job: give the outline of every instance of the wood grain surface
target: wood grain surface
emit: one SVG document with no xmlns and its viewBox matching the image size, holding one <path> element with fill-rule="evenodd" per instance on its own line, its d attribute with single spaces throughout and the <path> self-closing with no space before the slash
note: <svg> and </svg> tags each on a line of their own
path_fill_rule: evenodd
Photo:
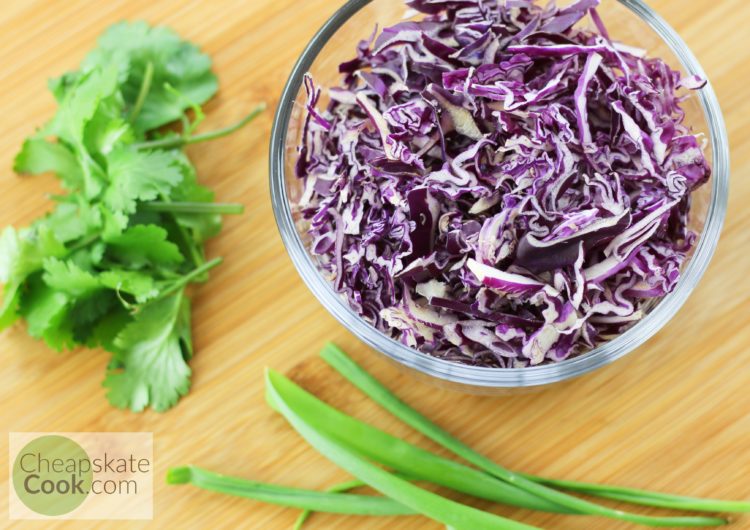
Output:
<svg viewBox="0 0 750 530">
<path fill-rule="evenodd" d="M 136 522 L 97 521 L 43 522 L 8 521 L 8 436 L 0 435 L 0 527 L 32 529 L 60 528 L 163 529 L 242 528 L 273 530 L 290 528 L 298 512 L 185 487 L 165 486 L 163 479 L 169 466 L 192 463 L 217 471 L 288 485 L 322 489 L 347 476 L 311 449 L 264 403 L 262 376 L 265 365 L 279 369 L 335 405 L 397 435 L 431 449 L 436 447 L 397 423 L 334 375 L 315 355 L 325 341 L 333 339 L 413 405 L 462 438 L 507 466 L 544 475 L 727 498 L 750 498 L 750 97 L 750 3 L 743 0 L 652 0 L 652 4 L 685 38 L 712 80 L 725 113 L 732 149 L 732 181 L 727 221 L 717 253 L 702 282 L 683 309 L 664 330 L 628 358 L 578 380 L 537 393 L 495 398 L 461 395 L 414 380 L 377 356 L 335 322 L 303 285 L 282 247 L 272 216 L 267 179 L 268 142 L 272 113 L 268 112 L 251 127 L 227 139 L 188 149 L 203 181 L 215 187 L 219 200 L 246 203 L 248 214 L 227 220 L 225 231 L 209 245 L 209 254 L 226 258 L 194 299 L 194 335 L 197 355 L 193 361 L 193 389 L 187 398 L 167 414 L 123 412 L 109 407 L 101 384 L 108 355 L 87 349 L 59 355 L 28 337 L 21 325 L 0 335 L 0 425 L 4 431 L 143 431 L 155 433 L 155 519 Z M 24 138 L 53 114 L 55 107 L 45 80 L 76 66 L 105 26 L 122 19 L 141 19 L 169 25 L 213 56 L 222 89 L 208 106 L 204 131 L 235 121 L 261 99 L 274 106 L 293 63 L 315 30 L 338 6 L 341 0 L 104 0 L 4 0 L 0 12 L 0 124 L 0 225 L 25 225 L 51 206 L 45 195 L 57 189 L 53 177 L 19 178 L 11 172 L 12 159 Z M 315 515 L 309 529 L 437 530 L 439 525 L 417 517 L 376 519 Z M 533 525 L 560 530 L 624 529 L 632 526 L 607 520 L 533 513 L 501 507 L 491 509 Z M 750 528 L 750 517 L 737 519 L 732 528 Z M 458 497 L 479 507 L 488 504 Z"/>
</svg>

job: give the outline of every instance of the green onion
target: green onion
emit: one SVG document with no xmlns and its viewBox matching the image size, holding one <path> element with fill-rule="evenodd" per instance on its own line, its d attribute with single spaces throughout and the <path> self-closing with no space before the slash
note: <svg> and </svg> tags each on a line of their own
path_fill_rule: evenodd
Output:
<svg viewBox="0 0 750 530">
<path fill-rule="evenodd" d="M 341 412 L 302 389 L 295 390 L 298 402 L 304 402 L 307 411 L 316 421 L 316 425 L 322 433 L 345 445 L 360 456 L 379 463 L 412 479 L 428 481 L 476 497 L 504 504 L 533 510 L 560 513 L 579 513 L 529 493 L 515 486 L 502 481 L 481 471 L 439 456 L 413 445 Z M 269 402 L 272 407 L 278 406 L 275 402 Z"/>
<path fill-rule="evenodd" d="M 366 484 L 359 480 L 353 480 L 338 484 L 337 484 L 327 489 L 326 492 L 333 493 L 344 493 L 356 488 L 366 486 Z M 296 520 L 292 530 L 301 530 L 304 524 L 314 512 L 313 510 L 305 509 Z"/>
<path fill-rule="evenodd" d="M 743 513 L 750 512 L 750 502 L 744 501 L 729 501 L 713 499 L 705 499 L 650 491 L 624 487 L 601 484 L 543 478 L 534 475 L 524 474 L 526 478 L 546 485 L 590 495 L 629 503 L 662 508 L 712 512 Z"/>
<path fill-rule="evenodd" d="M 464 505 L 417 486 L 412 481 L 426 481 L 481 498 L 534 510 L 585 515 L 600 515 L 651 526 L 690 527 L 721 525 L 728 522 L 722 518 L 693 516 L 663 517 L 641 515 L 605 507 L 550 488 L 566 489 L 610 499 L 651 506 L 708 511 L 748 511 L 750 503 L 692 498 L 620 487 L 549 479 L 509 471 L 476 452 L 408 406 L 334 345 L 328 344 L 320 354 L 326 361 L 362 391 L 397 417 L 479 468 L 475 469 L 431 453 L 341 412 L 300 387 L 284 376 L 272 370 L 266 371 L 266 395 L 269 405 L 283 416 L 302 437 L 323 455 L 356 478 L 323 492 L 273 485 L 221 475 L 192 466 L 170 469 L 166 481 L 171 484 L 193 484 L 204 489 L 302 509 L 293 530 L 300 530 L 313 511 L 365 515 L 403 515 L 422 514 L 452 530 L 528 530 L 534 527 Z M 382 493 L 385 497 L 351 494 L 349 490 L 367 485 Z"/>
<path fill-rule="evenodd" d="M 272 504 L 330 513 L 362 515 L 408 515 L 416 512 L 388 498 L 331 492 L 321 492 L 296 488 L 285 487 L 237 478 L 214 473 L 194 466 L 171 468 L 167 475 L 167 484 L 191 484 L 206 490 L 248 498 Z"/>
<path fill-rule="evenodd" d="M 398 502 L 434 520 L 459 530 L 528 530 L 534 527 L 479 510 L 448 499 L 414 485 L 361 458 L 348 446 L 325 434 L 306 397 L 310 395 L 279 373 L 269 370 L 266 374 L 267 397 L 272 406 L 277 409 L 308 443 L 334 463 L 380 492 Z"/>
<path fill-rule="evenodd" d="M 635 514 L 602 506 L 552 489 L 529 478 L 506 469 L 470 448 L 400 400 L 379 382 L 334 345 L 328 343 L 320 354 L 324 360 L 364 393 L 394 415 L 429 438 L 486 472 L 533 494 L 576 511 L 590 515 L 598 515 L 653 526 L 682 526 L 691 527 L 720 525 L 728 523 L 725 519 L 714 517 L 658 517 Z"/>
</svg>

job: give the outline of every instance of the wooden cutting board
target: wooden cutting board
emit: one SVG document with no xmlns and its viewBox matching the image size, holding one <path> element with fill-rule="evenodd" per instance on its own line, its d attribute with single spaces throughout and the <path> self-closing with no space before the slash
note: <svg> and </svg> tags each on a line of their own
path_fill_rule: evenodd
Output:
<svg viewBox="0 0 750 530">
<path fill-rule="evenodd" d="M 155 513 L 153 521 L 38 523 L 7 520 L 7 435 L 0 436 L 0 528 L 119 528 L 152 529 L 245 528 L 271 530 L 289 529 L 298 512 L 190 488 L 165 486 L 162 479 L 169 466 L 193 463 L 221 472 L 301 487 L 324 488 L 347 476 L 307 446 L 263 401 L 263 368 L 272 365 L 343 410 L 427 448 L 436 447 L 397 423 L 325 367 L 316 354 L 326 340 L 334 340 L 413 405 L 474 446 L 510 467 L 545 475 L 725 498 L 750 498 L 750 99 L 747 94 L 750 79 L 750 4 L 742 0 L 653 0 L 654 7 L 682 34 L 712 79 L 726 116 L 732 147 L 732 184 L 727 221 L 717 253 L 703 281 L 672 323 L 627 359 L 575 381 L 532 394 L 494 398 L 460 395 L 412 379 L 361 344 L 330 316 L 303 285 L 286 254 L 276 230 L 268 195 L 267 160 L 272 111 L 235 136 L 188 150 L 203 180 L 216 189 L 219 200 L 246 203 L 247 214 L 226 220 L 226 230 L 208 246 L 209 254 L 227 259 L 194 299 L 195 372 L 191 394 L 167 414 L 126 412 L 110 408 L 100 385 L 108 358 L 105 352 L 82 350 L 60 355 L 28 337 L 20 325 L 0 335 L 0 425 L 4 431 L 153 431 L 156 470 Z M 25 137 L 52 115 L 55 108 L 45 80 L 75 67 L 105 26 L 122 19 L 142 19 L 171 26 L 212 55 L 221 85 L 220 93 L 206 108 L 205 131 L 235 121 L 261 99 L 274 108 L 291 66 L 313 33 L 340 4 L 340 0 L 115 0 L 105 1 L 4 0 L 0 18 L 0 123 L 0 226 L 26 224 L 51 206 L 43 195 L 57 190 L 53 177 L 17 178 L 11 171 L 12 159 Z M 432 530 L 440 526 L 418 517 L 375 519 L 318 515 L 310 523 L 309 529 Z M 538 514 L 507 508 L 492 509 L 527 523 L 556 530 L 623 529 L 631 526 L 606 520 Z M 738 520 L 733 528 L 750 528 L 750 516 Z M 460 498 L 484 508 L 488 504 Z"/>
</svg>

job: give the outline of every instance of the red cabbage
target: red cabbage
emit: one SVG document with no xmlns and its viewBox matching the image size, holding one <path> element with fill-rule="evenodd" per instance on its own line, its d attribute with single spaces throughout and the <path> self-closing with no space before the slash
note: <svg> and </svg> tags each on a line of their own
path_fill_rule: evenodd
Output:
<svg viewBox="0 0 750 530">
<path fill-rule="evenodd" d="M 356 312 L 384 332 L 410 346 L 440 358 L 479 366 L 520 367 L 555 362 L 583 353 L 629 327 L 642 317 L 652 302 L 675 289 L 684 260 L 696 238 L 687 227 L 691 193 L 711 175 L 700 138 L 685 125 L 681 104 L 688 89 L 700 89 L 706 81 L 693 77 L 683 78 L 663 61 L 611 40 L 595 9 L 599 0 L 579 0 L 566 8 L 540 7 L 528 0 L 410 0 L 405 3 L 424 16 L 385 29 L 357 45 L 355 58 L 340 65 L 343 85 L 329 89 L 330 101 L 324 111 L 318 110 L 321 93 L 307 77 L 307 113 L 296 171 L 306 190 L 297 207 L 305 219 L 319 267 Z M 593 30 L 580 28 L 589 16 Z"/>
</svg>

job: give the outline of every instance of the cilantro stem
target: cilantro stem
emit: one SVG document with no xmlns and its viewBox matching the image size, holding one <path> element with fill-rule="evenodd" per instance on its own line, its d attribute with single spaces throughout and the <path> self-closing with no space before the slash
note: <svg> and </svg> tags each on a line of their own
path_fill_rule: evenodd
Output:
<svg viewBox="0 0 750 530">
<path fill-rule="evenodd" d="M 175 136 L 133 144 L 134 148 L 139 150 L 148 149 L 170 149 L 182 147 L 186 145 L 212 140 L 226 136 L 242 128 L 251 122 L 266 109 L 266 103 L 261 103 L 246 116 L 241 120 L 230 126 L 201 134 L 186 136 Z"/>
<path fill-rule="evenodd" d="M 220 129 L 201 134 L 191 136 L 185 139 L 185 143 L 189 144 L 213 140 L 230 134 L 242 128 L 251 122 L 266 109 L 266 105 L 264 101 L 258 105 L 244 118 L 233 125 Z"/>
<path fill-rule="evenodd" d="M 141 111 L 152 85 L 154 69 L 153 63 L 150 60 L 146 65 L 138 95 L 129 117 L 130 123 L 134 123 Z"/>
<path fill-rule="evenodd" d="M 189 252 L 191 260 L 195 266 L 200 266 L 205 262 L 205 258 L 201 249 L 199 249 L 198 245 L 188 233 L 184 226 L 179 221 L 176 217 L 175 212 L 170 212 L 178 232 Z M 171 202 L 164 194 L 160 194 L 161 199 L 160 203 L 168 206 Z"/>
<path fill-rule="evenodd" d="M 217 203 L 185 202 L 154 201 L 141 204 L 141 209 L 145 211 L 169 213 L 208 214 L 222 214 L 226 215 L 233 214 L 240 214 L 244 213 L 244 205 L 237 203 Z"/>
<path fill-rule="evenodd" d="M 188 273 L 179 278 L 166 289 L 159 294 L 160 295 L 151 301 L 162 299 L 172 294 L 202 275 L 206 272 L 222 263 L 223 259 L 224 258 L 218 257 L 200 265 Z"/>
<path fill-rule="evenodd" d="M 93 234 L 81 239 L 76 243 L 72 245 L 67 249 L 69 253 L 71 253 L 86 247 L 91 244 L 99 240 L 101 236 L 98 234 Z"/>
</svg>

